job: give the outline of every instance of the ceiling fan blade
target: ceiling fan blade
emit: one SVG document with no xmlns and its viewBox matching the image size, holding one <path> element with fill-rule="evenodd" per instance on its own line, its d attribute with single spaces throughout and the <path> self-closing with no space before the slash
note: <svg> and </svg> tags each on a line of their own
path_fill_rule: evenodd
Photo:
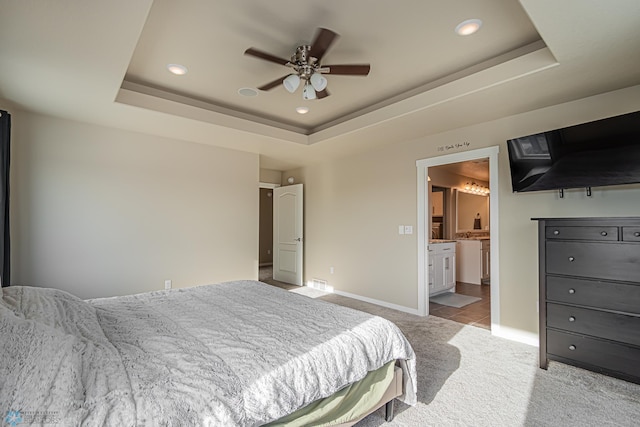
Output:
<svg viewBox="0 0 640 427">
<path fill-rule="evenodd" d="M 264 91 L 266 91 L 274 88 L 278 86 L 278 85 L 282 85 L 283 80 L 288 76 L 286 75 L 279 78 L 261 86 L 256 89 L 258 89 Z"/>
<path fill-rule="evenodd" d="M 322 65 L 322 69 L 328 69 L 328 71 L 323 73 L 329 74 L 336 75 L 360 75 L 365 76 L 369 74 L 370 70 L 370 64 L 351 64 L 349 65 Z"/>
<path fill-rule="evenodd" d="M 316 92 L 316 95 L 317 99 L 321 99 L 326 97 L 330 95 L 330 94 L 327 89 L 324 89 L 324 90 Z"/>
<path fill-rule="evenodd" d="M 316 57 L 319 63 L 321 59 L 334 42 L 336 41 L 339 36 L 338 34 L 330 30 L 323 28 L 318 28 L 315 38 L 311 45 L 310 57 Z"/>
<path fill-rule="evenodd" d="M 252 56 L 272 62 L 282 65 L 286 65 L 291 64 L 289 60 L 277 57 L 268 53 L 264 52 L 254 48 L 248 48 L 243 54 Z"/>
</svg>

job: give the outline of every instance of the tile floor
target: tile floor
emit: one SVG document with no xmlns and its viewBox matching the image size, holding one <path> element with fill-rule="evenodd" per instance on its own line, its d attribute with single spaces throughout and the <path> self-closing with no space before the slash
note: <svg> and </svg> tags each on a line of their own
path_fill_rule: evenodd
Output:
<svg viewBox="0 0 640 427">
<path fill-rule="evenodd" d="M 460 282 L 456 283 L 456 293 L 483 298 L 481 300 L 460 308 L 451 307 L 431 302 L 429 304 L 429 314 L 438 317 L 449 319 L 458 322 L 487 329 L 491 328 L 490 306 L 491 302 L 490 295 L 490 285 L 477 285 Z"/>
</svg>

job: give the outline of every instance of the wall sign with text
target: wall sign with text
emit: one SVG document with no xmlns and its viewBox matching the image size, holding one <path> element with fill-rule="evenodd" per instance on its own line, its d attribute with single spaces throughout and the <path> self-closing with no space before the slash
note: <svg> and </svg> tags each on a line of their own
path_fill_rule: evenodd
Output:
<svg viewBox="0 0 640 427">
<path fill-rule="evenodd" d="M 440 152 L 444 152 L 453 150 L 457 150 L 464 149 L 470 147 L 470 143 L 466 141 L 464 142 L 448 144 L 437 147 L 437 151 Z"/>
</svg>

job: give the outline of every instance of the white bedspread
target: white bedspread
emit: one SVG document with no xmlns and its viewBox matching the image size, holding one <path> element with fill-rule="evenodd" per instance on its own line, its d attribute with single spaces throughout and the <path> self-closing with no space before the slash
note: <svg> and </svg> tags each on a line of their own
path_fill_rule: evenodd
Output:
<svg viewBox="0 0 640 427">
<path fill-rule="evenodd" d="M 0 309 L 0 415 L 15 410 L 34 418 L 48 412 L 61 425 L 161 426 L 186 425 L 256 426 L 279 418 L 313 401 L 327 396 L 394 359 L 406 360 L 404 367 L 408 385 L 402 400 L 409 404 L 416 403 L 415 358 L 412 348 L 395 325 L 379 317 L 305 297 L 253 281 L 239 281 L 199 287 L 83 301 L 63 292 L 50 289 L 19 287 L 5 288 Z"/>
</svg>

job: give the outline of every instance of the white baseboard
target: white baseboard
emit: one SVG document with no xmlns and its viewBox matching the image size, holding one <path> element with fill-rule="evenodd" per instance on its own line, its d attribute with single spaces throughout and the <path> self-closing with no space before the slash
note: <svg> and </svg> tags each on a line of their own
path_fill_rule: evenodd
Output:
<svg viewBox="0 0 640 427">
<path fill-rule="evenodd" d="M 492 335 L 494 335 L 503 338 L 537 347 L 539 347 L 539 339 L 538 335 L 533 333 L 499 325 L 497 324 L 492 324 L 491 329 Z"/>
<path fill-rule="evenodd" d="M 414 315 L 419 315 L 418 311 L 419 310 L 391 303 L 362 296 L 341 291 L 334 290 L 333 293 L 350 298 L 357 300 L 388 308 Z"/>
<path fill-rule="evenodd" d="M 498 324 L 491 324 L 491 331 L 492 335 L 533 346 L 538 347 L 539 345 L 539 338 L 537 334 L 508 327 L 502 326 Z M 365 302 L 380 306 L 415 315 L 420 315 L 417 309 L 407 307 L 383 301 L 346 292 L 334 290 L 333 293 L 346 297 Z"/>
</svg>

